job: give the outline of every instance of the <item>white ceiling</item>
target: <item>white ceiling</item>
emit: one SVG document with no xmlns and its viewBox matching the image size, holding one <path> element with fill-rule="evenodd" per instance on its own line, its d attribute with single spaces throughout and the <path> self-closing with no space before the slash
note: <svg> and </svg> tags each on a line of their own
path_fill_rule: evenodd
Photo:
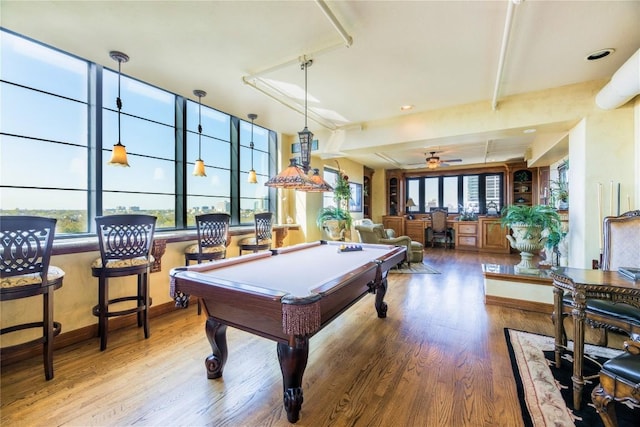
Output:
<svg viewBox="0 0 640 427">
<path fill-rule="evenodd" d="M 117 68 L 108 51 L 121 50 L 132 59 L 122 66 L 123 73 L 195 100 L 193 89 L 208 91 L 203 103 L 245 119 L 250 112 L 258 114 L 256 124 L 293 136 L 304 127 L 304 99 L 287 98 L 286 93 L 304 95 L 304 75 L 299 62 L 305 56 L 315 61 L 308 71 L 309 130 L 322 136 L 335 129 L 358 127 L 367 122 L 400 119 L 403 115 L 483 101 L 490 107 L 502 97 L 595 80 L 608 79 L 640 46 L 640 1 L 524 1 L 511 3 L 507 0 L 483 1 L 26 1 L 1 1 L 0 22 L 5 28 L 111 68 Z M 370 167 L 421 167 L 427 151 L 439 150 L 441 158 L 462 158 L 465 165 L 523 157 L 534 136 L 504 131 L 488 135 L 465 135 L 463 142 L 433 141 L 419 147 L 402 140 L 381 151 L 369 152 L 364 148 L 348 156 Z M 513 12 L 501 83 L 495 98 L 496 81 L 507 13 L 510 7 Z M 584 60 L 589 53 L 603 48 L 616 48 L 615 54 L 594 63 Z M 324 4 L 352 39 L 350 46 L 322 10 Z M 572 124 L 561 124 L 541 131 L 562 134 Z M 400 105 L 414 105 L 410 113 L 400 112 Z M 268 87 L 284 91 L 280 95 Z"/>
</svg>

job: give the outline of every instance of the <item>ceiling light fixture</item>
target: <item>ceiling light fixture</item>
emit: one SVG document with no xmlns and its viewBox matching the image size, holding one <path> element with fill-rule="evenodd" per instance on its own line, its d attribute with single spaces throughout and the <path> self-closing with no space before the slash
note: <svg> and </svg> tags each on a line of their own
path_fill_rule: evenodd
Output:
<svg viewBox="0 0 640 427">
<path fill-rule="evenodd" d="M 308 130 L 307 121 L 307 68 L 313 64 L 313 60 L 304 57 L 300 68 L 305 71 L 305 126 L 303 130 L 299 132 L 300 148 L 300 157 L 301 167 L 297 162 L 295 158 L 290 159 L 290 163 L 288 167 L 277 175 L 269 179 L 264 186 L 279 188 L 286 188 L 309 192 L 315 192 L 332 191 L 332 189 L 328 189 L 316 183 L 307 175 L 310 169 L 311 145 L 313 134 Z"/>
<path fill-rule="evenodd" d="M 400 107 L 401 111 L 407 111 L 413 109 L 413 105 L 404 105 Z"/>
<path fill-rule="evenodd" d="M 198 97 L 198 115 L 199 119 L 198 124 L 198 147 L 199 149 L 198 154 L 198 158 L 195 163 L 194 168 L 192 175 L 199 177 L 206 177 L 205 165 L 203 160 L 201 158 L 201 137 L 202 133 L 201 116 L 201 98 L 207 95 L 206 91 L 200 90 L 193 90 L 194 95 Z"/>
<path fill-rule="evenodd" d="M 588 61 L 596 61 L 604 58 L 615 52 L 615 49 L 611 48 L 606 48 L 591 53 L 584 58 Z"/>
<path fill-rule="evenodd" d="M 121 116 L 122 102 L 120 97 L 121 83 L 121 64 L 124 62 L 128 62 L 130 56 L 118 51 L 110 51 L 110 57 L 118 62 L 118 93 L 116 102 L 118 110 L 117 114 L 118 122 L 118 142 L 113 147 L 112 156 L 108 164 L 116 166 L 129 167 L 127 156 L 126 147 L 121 142 Z"/>
<path fill-rule="evenodd" d="M 249 172 L 248 183 L 253 184 L 257 184 L 257 176 L 256 172 L 254 168 L 254 143 L 253 139 L 254 133 L 254 120 L 258 117 L 257 114 L 249 113 L 248 117 L 251 121 L 251 139 L 250 143 L 251 157 L 251 169 Z"/>
</svg>

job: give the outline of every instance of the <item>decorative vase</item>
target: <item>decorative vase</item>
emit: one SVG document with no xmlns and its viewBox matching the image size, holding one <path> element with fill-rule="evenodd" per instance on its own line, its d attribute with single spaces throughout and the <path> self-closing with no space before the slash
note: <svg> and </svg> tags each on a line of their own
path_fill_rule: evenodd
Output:
<svg viewBox="0 0 640 427">
<path fill-rule="evenodd" d="M 514 234 L 505 236 L 509 241 L 512 248 L 520 251 L 521 261 L 515 267 L 516 272 L 527 274 L 536 274 L 539 270 L 537 266 L 532 261 L 534 254 L 539 252 L 544 246 L 546 241 L 546 237 L 542 237 L 542 226 L 533 226 L 522 223 L 515 223 L 510 226 Z"/>
</svg>

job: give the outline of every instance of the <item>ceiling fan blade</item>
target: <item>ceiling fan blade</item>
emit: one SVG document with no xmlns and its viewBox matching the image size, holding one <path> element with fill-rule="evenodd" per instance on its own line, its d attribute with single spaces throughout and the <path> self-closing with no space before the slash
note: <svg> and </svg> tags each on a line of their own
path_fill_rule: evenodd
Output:
<svg viewBox="0 0 640 427">
<path fill-rule="evenodd" d="M 460 162 L 463 160 L 461 159 L 448 159 L 446 160 L 442 160 L 442 162 L 448 162 L 446 163 L 456 162 Z"/>
</svg>

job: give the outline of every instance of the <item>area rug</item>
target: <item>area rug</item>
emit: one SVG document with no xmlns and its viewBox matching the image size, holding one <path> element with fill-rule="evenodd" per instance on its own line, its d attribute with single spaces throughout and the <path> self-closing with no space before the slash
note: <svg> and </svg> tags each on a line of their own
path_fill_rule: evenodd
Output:
<svg viewBox="0 0 640 427">
<path fill-rule="evenodd" d="M 525 426 L 574 426 L 581 427 L 604 426 L 591 401 L 591 390 L 600 383 L 597 374 L 602 363 L 622 351 L 586 344 L 585 349 L 584 376 L 597 375 L 591 379 L 585 379 L 586 383 L 583 392 L 581 409 L 577 411 L 572 410 L 573 393 L 571 380 L 573 355 L 573 342 L 569 342 L 568 351 L 564 353 L 559 370 L 555 366 L 554 357 L 554 338 L 505 328 L 505 334 L 512 365 Z M 638 413 L 623 404 L 616 404 L 616 408 L 619 427 L 639 426 Z"/>
<path fill-rule="evenodd" d="M 393 268 L 389 270 L 390 275 L 391 274 L 440 274 L 439 272 L 423 263 L 412 263 L 409 267 L 405 262 L 399 266 Z"/>
</svg>

